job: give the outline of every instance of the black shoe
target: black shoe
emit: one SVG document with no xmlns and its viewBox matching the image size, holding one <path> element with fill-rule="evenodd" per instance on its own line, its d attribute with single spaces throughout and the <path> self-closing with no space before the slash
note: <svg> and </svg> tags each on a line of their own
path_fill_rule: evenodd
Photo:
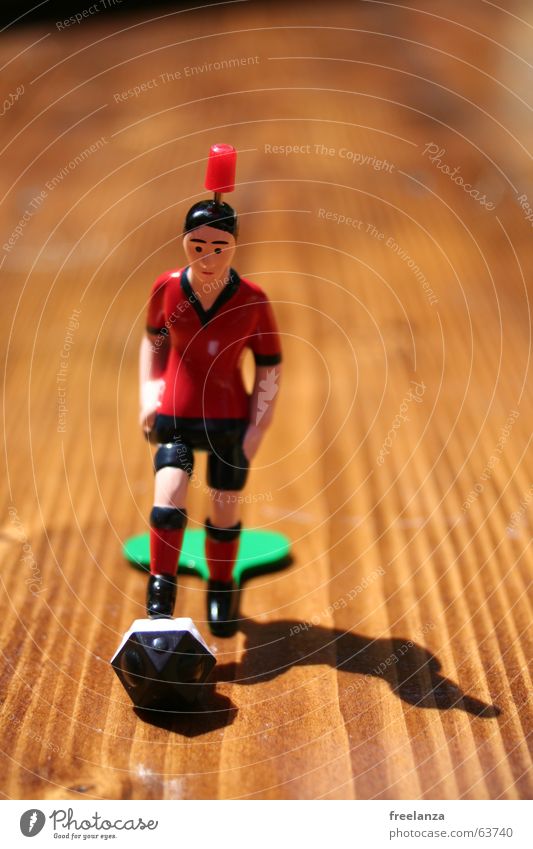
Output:
<svg viewBox="0 0 533 849">
<path fill-rule="evenodd" d="M 228 582 L 209 579 L 207 590 L 207 614 L 209 626 L 212 634 L 223 637 L 231 637 L 238 629 L 240 589 L 234 579 Z"/>
<path fill-rule="evenodd" d="M 159 618 L 173 618 L 173 614 L 176 598 L 176 577 L 169 575 L 155 575 L 151 574 L 149 579 L 147 591 L 146 607 L 148 617 L 152 619 Z"/>
</svg>

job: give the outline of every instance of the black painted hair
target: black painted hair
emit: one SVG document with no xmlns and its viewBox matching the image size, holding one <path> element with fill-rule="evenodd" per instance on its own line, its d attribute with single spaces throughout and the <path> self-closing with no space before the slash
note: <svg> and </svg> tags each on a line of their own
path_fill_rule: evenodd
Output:
<svg viewBox="0 0 533 849">
<path fill-rule="evenodd" d="M 202 226 L 209 226 L 231 234 L 236 238 L 238 231 L 238 221 L 236 211 L 228 204 L 224 202 L 217 202 L 213 200 L 204 200 L 193 205 L 189 210 L 185 218 L 184 228 L 184 234 Z"/>
</svg>

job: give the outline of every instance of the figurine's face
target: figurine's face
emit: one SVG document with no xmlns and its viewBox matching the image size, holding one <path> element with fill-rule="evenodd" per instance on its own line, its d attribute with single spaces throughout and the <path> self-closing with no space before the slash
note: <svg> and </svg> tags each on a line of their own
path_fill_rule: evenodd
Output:
<svg viewBox="0 0 533 849">
<path fill-rule="evenodd" d="M 236 244 L 234 236 L 221 230 L 208 226 L 202 226 L 185 235 L 183 242 L 185 252 L 193 278 L 197 283 L 214 282 L 221 280 L 225 277 L 231 264 L 235 251 Z"/>
</svg>

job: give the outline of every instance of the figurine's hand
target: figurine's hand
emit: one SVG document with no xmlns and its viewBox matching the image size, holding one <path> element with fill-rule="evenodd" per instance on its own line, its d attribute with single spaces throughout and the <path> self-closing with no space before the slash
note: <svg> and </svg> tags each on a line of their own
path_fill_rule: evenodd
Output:
<svg viewBox="0 0 533 849">
<path fill-rule="evenodd" d="M 149 435 L 153 427 L 158 410 L 161 405 L 161 399 L 165 387 L 165 383 L 163 379 L 145 381 L 142 385 L 141 390 L 141 397 L 140 424 L 145 434 Z"/>
<path fill-rule="evenodd" d="M 247 460 L 251 461 L 257 452 L 265 432 L 264 428 L 258 426 L 253 424 L 250 424 L 247 429 L 242 444 L 243 451 Z"/>
</svg>

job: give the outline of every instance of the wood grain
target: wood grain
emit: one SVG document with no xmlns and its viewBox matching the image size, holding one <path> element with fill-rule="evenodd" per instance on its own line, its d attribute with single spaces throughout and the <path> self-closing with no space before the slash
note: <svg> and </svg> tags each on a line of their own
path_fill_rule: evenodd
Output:
<svg viewBox="0 0 533 849">
<path fill-rule="evenodd" d="M 53 23 L 5 31 L 1 39 L 3 92 L 25 91 L 2 116 L 2 239 L 4 246 L 22 220 L 18 237 L 1 251 L 4 459 L 2 561 L 1 792 L 5 798 L 337 798 L 446 799 L 531 798 L 532 643 L 531 540 L 531 226 L 518 197 L 533 199 L 528 36 L 533 20 L 527 3 L 390 3 L 279 4 L 242 3 L 162 17 L 107 16 L 61 31 Z M 230 640 L 208 638 L 218 657 L 213 691 L 204 711 L 150 722 L 133 711 L 108 662 L 124 630 L 143 612 L 145 578 L 122 561 L 121 541 L 146 528 L 152 493 L 150 450 L 137 428 L 137 354 L 150 284 L 157 274 L 183 260 L 179 234 L 184 213 L 201 192 L 207 150 L 214 141 L 230 142 L 240 150 L 235 204 L 242 215 L 237 269 L 268 290 L 283 334 L 285 369 L 277 416 L 252 473 L 244 522 L 289 533 L 295 561 L 287 571 L 254 579 L 244 589 L 242 629 Z M 178 613 L 192 616 L 206 636 L 203 584 L 186 577 L 180 583 Z M 203 486 L 191 492 L 191 524 L 203 521 L 209 496 Z M 58 414 L 58 386 L 66 392 L 64 428 Z"/>
</svg>

